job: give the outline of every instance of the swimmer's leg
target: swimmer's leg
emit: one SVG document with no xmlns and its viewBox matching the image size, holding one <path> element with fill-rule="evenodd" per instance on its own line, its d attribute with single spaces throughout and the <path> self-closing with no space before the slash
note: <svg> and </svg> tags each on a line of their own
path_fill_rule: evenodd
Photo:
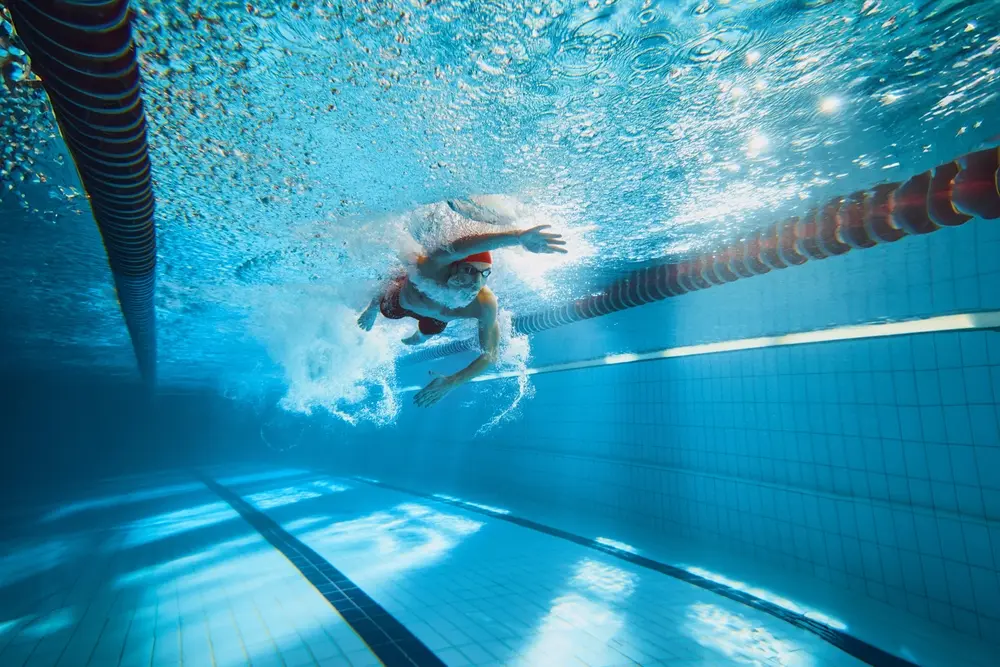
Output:
<svg viewBox="0 0 1000 667">
<path fill-rule="evenodd" d="M 418 321 L 418 330 L 408 337 L 402 340 L 403 343 L 409 345 L 418 345 L 443 332 L 447 328 L 447 323 L 436 319 L 424 317 L 417 317 Z"/>
<path fill-rule="evenodd" d="M 429 340 L 430 336 L 427 336 L 418 329 L 418 330 L 408 337 L 402 339 L 402 342 L 407 345 L 418 345 L 423 343 Z"/>
</svg>

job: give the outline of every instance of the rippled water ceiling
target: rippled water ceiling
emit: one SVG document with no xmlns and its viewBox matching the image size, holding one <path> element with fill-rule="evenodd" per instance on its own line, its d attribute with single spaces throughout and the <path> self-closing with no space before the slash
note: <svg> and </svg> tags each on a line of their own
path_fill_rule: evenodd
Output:
<svg viewBox="0 0 1000 667">
<path fill-rule="evenodd" d="M 505 306 L 521 313 L 579 292 L 579 276 L 605 275 L 661 255 L 686 253 L 824 197 L 911 175 L 983 144 L 997 135 L 1000 6 L 993 2 L 865 0 L 499 2 L 494 0 L 422 2 L 133 2 L 149 123 L 160 239 L 158 312 L 163 364 L 259 365 L 265 359 L 253 334 L 247 307 L 289 288 L 324 287 L 353 299 L 356 282 L 371 280 L 394 260 L 384 220 L 422 204 L 475 194 L 508 194 L 579 236 L 579 264 L 533 281 L 499 270 L 495 284 Z M 36 263 L 6 278 L 11 312 L 37 311 L 18 344 L 29 347 L 43 337 L 96 349 L 95 356 L 127 367 L 127 345 L 104 274 L 99 242 L 83 231 L 89 212 L 29 63 L 4 21 L 0 27 L 0 66 L 5 93 L 0 102 L 0 132 L 15 139 L 0 149 L 0 258 L 28 264 L 14 243 L 37 245 Z"/>
</svg>

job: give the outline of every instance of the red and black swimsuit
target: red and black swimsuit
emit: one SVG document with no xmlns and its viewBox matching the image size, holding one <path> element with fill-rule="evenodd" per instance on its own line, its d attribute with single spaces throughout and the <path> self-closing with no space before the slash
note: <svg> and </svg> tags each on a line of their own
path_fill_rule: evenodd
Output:
<svg viewBox="0 0 1000 667">
<path fill-rule="evenodd" d="M 405 275 L 392 280 L 381 297 L 380 304 L 380 311 L 385 318 L 397 320 L 409 317 L 417 319 L 419 331 L 426 336 L 432 336 L 442 333 L 447 326 L 446 322 L 423 316 L 403 308 L 400 302 L 400 293 L 407 280 Z"/>
</svg>

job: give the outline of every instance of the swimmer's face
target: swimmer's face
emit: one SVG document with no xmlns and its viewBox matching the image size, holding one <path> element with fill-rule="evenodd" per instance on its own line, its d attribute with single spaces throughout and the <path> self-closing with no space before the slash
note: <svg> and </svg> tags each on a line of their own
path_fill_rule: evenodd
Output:
<svg viewBox="0 0 1000 667">
<path fill-rule="evenodd" d="M 482 262 L 460 262 L 453 267 L 447 283 L 451 286 L 461 288 L 468 288 L 474 286 L 480 286 L 484 285 L 491 271 L 491 264 Z"/>
</svg>

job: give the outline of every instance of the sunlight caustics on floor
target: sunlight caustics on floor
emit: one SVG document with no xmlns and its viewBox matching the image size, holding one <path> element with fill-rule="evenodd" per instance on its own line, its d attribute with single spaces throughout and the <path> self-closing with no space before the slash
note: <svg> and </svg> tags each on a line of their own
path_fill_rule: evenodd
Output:
<svg viewBox="0 0 1000 667">
<path fill-rule="evenodd" d="M 582 537 L 511 514 L 507 509 L 447 495 L 403 492 L 374 479 L 331 477 L 322 473 L 291 468 L 234 475 L 208 469 L 201 481 L 185 473 L 149 480 L 133 495 L 108 488 L 88 500 L 67 503 L 62 513 L 42 513 L 44 531 L 7 541 L 0 580 L 0 664 L 7 665 L 420 665 L 712 665 L 735 664 L 804 665 L 915 664 L 850 638 L 850 627 L 822 611 L 704 568 L 672 569 L 645 556 L 642 548 L 607 536 Z M 811 620 L 813 631 L 788 621 L 794 614 Z M 837 633 L 862 646 L 861 652 L 836 641 Z"/>
</svg>

